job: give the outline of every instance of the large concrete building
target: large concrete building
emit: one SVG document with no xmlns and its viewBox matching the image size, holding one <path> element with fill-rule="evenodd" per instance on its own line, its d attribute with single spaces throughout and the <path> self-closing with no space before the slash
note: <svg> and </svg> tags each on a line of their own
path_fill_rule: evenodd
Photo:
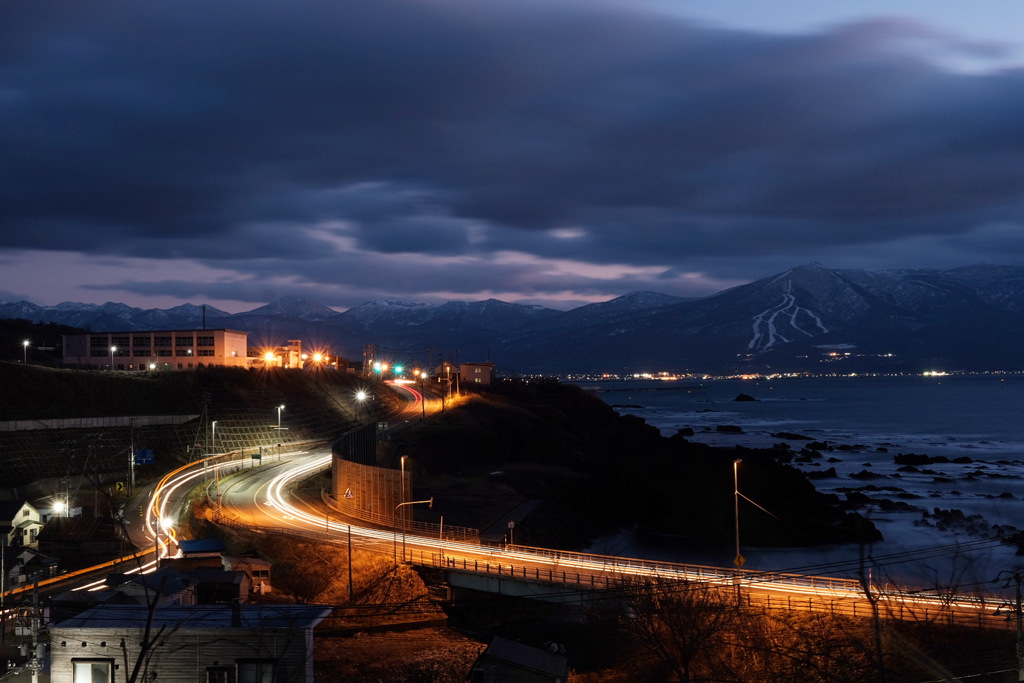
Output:
<svg viewBox="0 0 1024 683">
<path fill-rule="evenodd" d="M 66 366 L 89 366 L 123 371 L 168 370 L 181 370 L 212 366 L 248 367 L 254 360 L 249 357 L 247 333 L 228 329 L 205 329 L 199 330 L 149 331 L 94 333 L 63 336 L 63 361 Z"/>
</svg>

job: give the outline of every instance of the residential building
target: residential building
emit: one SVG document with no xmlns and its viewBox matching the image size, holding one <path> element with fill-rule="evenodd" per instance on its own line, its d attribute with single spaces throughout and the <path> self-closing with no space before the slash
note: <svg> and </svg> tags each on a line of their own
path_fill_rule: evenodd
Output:
<svg viewBox="0 0 1024 683">
<path fill-rule="evenodd" d="M 332 612 L 328 606 L 290 605 L 242 605 L 236 602 L 232 605 L 209 605 L 158 607 L 152 612 L 144 606 L 103 604 L 50 627 L 50 683 L 91 683 L 121 681 L 127 674 L 117 669 L 127 666 L 130 672 L 138 664 L 142 680 L 158 680 L 162 683 L 194 683 L 198 681 L 214 683 L 283 682 L 312 683 L 314 679 L 313 660 L 313 629 Z"/>
<path fill-rule="evenodd" d="M 31 503 L 27 502 L 0 502 L 0 545 L 13 547 L 22 546 L 35 548 L 38 544 L 38 534 L 44 525 L 39 511 Z"/>
<path fill-rule="evenodd" d="M 493 383 L 496 369 L 496 364 L 488 362 L 483 363 L 465 363 L 460 366 L 460 371 L 461 381 L 466 384 L 489 385 Z"/>
</svg>

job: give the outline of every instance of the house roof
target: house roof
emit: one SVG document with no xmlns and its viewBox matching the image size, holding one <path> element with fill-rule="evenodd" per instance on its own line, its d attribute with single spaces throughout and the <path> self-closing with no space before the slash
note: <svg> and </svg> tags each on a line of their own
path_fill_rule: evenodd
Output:
<svg viewBox="0 0 1024 683">
<path fill-rule="evenodd" d="M 224 543 L 220 539 L 214 538 L 204 538 L 206 539 L 183 540 L 179 541 L 179 546 L 183 555 L 188 555 L 192 553 L 221 553 L 226 549 Z"/>
<path fill-rule="evenodd" d="M 489 658 L 501 661 L 505 663 L 565 680 L 568 672 L 568 661 L 565 656 L 553 653 L 496 636 L 482 654 L 482 658 Z"/>
<path fill-rule="evenodd" d="M 331 613 L 332 607 L 319 605 L 238 605 L 208 604 L 189 606 L 161 606 L 154 609 L 153 628 L 184 629 L 271 628 L 313 628 Z M 100 605 L 54 625 L 51 630 L 68 629 L 124 629 L 145 628 L 150 610 L 143 605 Z"/>
<path fill-rule="evenodd" d="M 111 518 L 55 517 L 49 520 L 40 532 L 39 537 L 40 542 L 47 543 L 63 543 L 104 542 L 115 541 L 119 539 L 119 524 Z"/>
<path fill-rule="evenodd" d="M 269 561 L 261 558 L 244 556 L 222 555 L 222 562 L 225 567 L 234 570 L 242 566 L 261 567 L 270 568 L 273 564 Z"/>
<path fill-rule="evenodd" d="M 7 522 L 11 522 L 26 502 L 16 501 L 0 501 L 0 520 Z"/>
</svg>

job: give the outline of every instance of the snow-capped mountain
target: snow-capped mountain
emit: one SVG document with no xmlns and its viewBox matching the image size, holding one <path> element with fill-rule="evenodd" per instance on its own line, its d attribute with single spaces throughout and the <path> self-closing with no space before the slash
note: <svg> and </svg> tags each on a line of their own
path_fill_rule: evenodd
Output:
<svg viewBox="0 0 1024 683">
<path fill-rule="evenodd" d="M 397 298 L 372 301 L 340 313 L 307 298 L 285 298 L 248 312 L 231 314 L 206 306 L 206 325 L 248 331 L 257 343 L 279 343 L 291 338 L 326 346 L 353 359 L 361 358 L 363 346 L 376 344 L 378 355 L 392 354 L 423 362 L 429 353 L 463 361 L 491 359 L 507 371 L 530 372 L 687 370 L 697 372 L 788 370 L 830 371 L 903 370 L 1020 370 L 1024 362 L 1024 267 L 978 265 L 946 270 L 921 269 L 884 271 L 834 270 L 812 263 L 701 299 L 685 299 L 652 292 L 636 292 L 608 301 L 563 311 L 493 300 L 432 305 Z M 144 310 L 113 303 L 99 305 L 66 303 L 44 308 L 23 302 L 0 302 L 0 317 L 59 323 L 99 331 L 197 328 L 203 324 L 203 307 L 188 304 L 165 310 Z"/>
</svg>

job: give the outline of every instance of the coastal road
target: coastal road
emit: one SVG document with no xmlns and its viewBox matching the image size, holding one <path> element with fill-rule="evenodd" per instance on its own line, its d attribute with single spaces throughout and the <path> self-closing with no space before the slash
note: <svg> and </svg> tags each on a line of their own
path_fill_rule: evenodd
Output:
<svg viewBox="0 0 1024 683">
<path fill-rule="evenodd" d="M 1005 616 L 995 614 L 1001 598 L 946 596 L 872 585 L 870 600 L 862 585 L 853 580 L 819 576 L 753 571 L 577 553 L 539 548 L 486 546 L 412 535 L 396 529 L 376 529 L 348 523 L 319 505 L 298 499 L 291 493 L 303 480 L 330 465 L 330 453 L 308 453 L 284 458 L 279 466 L 255 468 L 235 475 L 224 490 L 224 519 L 248 527 L 292 532 L 322 541 L 342 543 L 351 539 L 354 546 L 392 555 L 395 562 L 405 561 L 510 580 L 527 581 L 556 588 L 579 588 L 579 600 L 592 599 L 596 590 L 620 595 L 624 581 L 648 579 L 686 580 L 733 591 L 746 603 L 770 607 L 819 611 L 854 616 L 871 616 L 874 610 L 891 618 L 926 621 L 938 618 L 959 623 L 1006 628 Z"/>
<path fill-rule="evenodd" d="M 869 594 L 856 580 L 774 572 L 761 572 L 576 553 L 540 548 L 486 546 L 418 536 L 395 529 L 372 528 L 346 520 L 319 503 L 292 494 L 304 480 L 331 466 L 331 451 L 326 446 L 312 451 L 296 449 L 260 461 L 209 459 L 171 472 L 155 487 L 149 505 L 142 545 L 158 548 L 161 555 L 176 554 L 177 544 L 172 512 L 182 510 L 188 492 L 202 485 L 211 501 L 221 501 L 218 521 L 264 533 L 286 533 L 324 542 L 346 543 L 392 556 L 395 562 L 407 561 L 480 574 L 565 587 L 576 586 L 582 592 L 621 590 L 622 580 L 651 579 L 696 581 L 734 592 L 749 604 L 865 616 L 876 610 L 896 618 L 926 620 L 941 617 L 958 622 L 1003 627 L 1005 620 L 994 613 L 1003 600 L 998 597 L 972 597 L 948 596 L 922 590 L 898 590 L 889 586 L 871 586 Z M 388 429 L 397 431 L 427 414 L 423 396 L 415 387 L 399 384 L 395 386 L 410 398 L 404 410 L 388 419 Z"/>
</svg>

